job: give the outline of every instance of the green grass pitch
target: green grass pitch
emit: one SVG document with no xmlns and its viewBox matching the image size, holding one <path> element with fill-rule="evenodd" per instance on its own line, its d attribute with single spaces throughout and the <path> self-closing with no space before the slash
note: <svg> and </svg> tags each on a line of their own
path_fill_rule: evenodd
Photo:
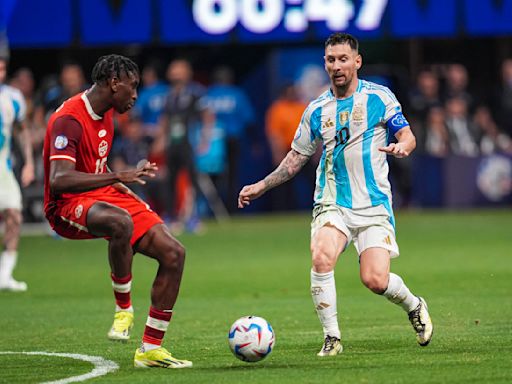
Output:
<svg viewBox="0 0 512 384">
<path fill-rule="evenodd" d="M 125 344 L 109 342 L 105 336 L 112 322 L 114 304 L 110 281 L 105 240 L 79 241 L 55 240 L 49 237 L 22 237 L 16 277 L 29 283 L 29 291 L 21 294 L 0 292 L 0 351 L 40 351 L 100 356 L 118 363 L 121 369 L 85 383 L 451 383 L 511 383 L 512 377 L 512 210 L 463 212 L 405 212 L 397 214 L 397 237 L 402 256 L 392 262 L 392 270 L 401 275 L 411 290 L 427 299 L 435 328 L 433 341 L 426 349 L 418 346 L 406 315 L 402 310 L 364 288 L 359 281 L 357 256 L 352 246 L 340 259 L 336 271 L 339 316 L 345 350 L 342 355 L 323 359 L 316 356 L 322 342 L 322 334 L 309 293 L 309 215 L 241 217 L 222 225 L 208 224 L 206 233 L 199 236 L 186 235 L 179 238 L 187 248 L 187 259 L 181 291 L 164 345 L 178 357 L 194 360 L 194 368 L 188 370 L 134 369 L 132 358 L 141 337 L 149 305 L 149 289 L 155 270 L 155 262 L 137 254 L 134 263 L 133 297 L 136 319 L 132 340 Z M 0 383 L 40 383 L 88 373 L 93 368 L 90 363 L 61 357 L 12 354 L 0 354 Z M 233 357 L 227 345 L 227 330 L 236 318 L 252 314 L 264 317 L 272 324 L 276 334 L 276 344 L 271 356 L 254 365 L 241 362 Z"/>
</svg>

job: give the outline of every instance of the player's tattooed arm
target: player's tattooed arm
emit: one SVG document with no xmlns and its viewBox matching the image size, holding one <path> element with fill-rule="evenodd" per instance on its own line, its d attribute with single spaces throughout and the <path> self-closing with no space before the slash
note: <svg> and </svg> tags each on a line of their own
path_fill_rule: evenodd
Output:
<svg viewBox="0 0 512 384">
<path fill-rule="evenodd" d="M 309 156 L 303 155 L 293 149 L 288 152 L 288 153 L 277 168 L 263 180 L 265 184 L 265 189 L 269 190 L 275 187 L 284 183 L 292 178 L 302 169 L 309 159 Z"/>
<path fill-rule="evenodd" d="M 239 194 L 238 201 L 238 207 L 243 208 L 251 203 L 251 201 L 259 197 L 267 191 L 287 181 L 296 175 L 309 160 L 309 156 L 303 155 L 292 149 L 286 156 L 277 168 L 273 172 L 263 179 L 254 184 L 244 186 Z"/>
</svg>

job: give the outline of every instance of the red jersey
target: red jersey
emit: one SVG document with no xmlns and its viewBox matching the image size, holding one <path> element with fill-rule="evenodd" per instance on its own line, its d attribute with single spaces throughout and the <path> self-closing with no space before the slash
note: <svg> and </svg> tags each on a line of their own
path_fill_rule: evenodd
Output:
<svg viewBox="0 0 512 384">
<path fill-rule="evenodd" d="M 96 114 L 93 110 L 84 92 L 65 101 L 52 115 L 49 120 L 44 143 L 43 156 L 45 175 L 45 193 L 44 200 L 46 213 L 54 207 L 56 202 L 61 199 L 80 196 L 80 193 L 72 193 L 54 194 L 50 192 L 49 179 L 50 161 L 55 160 L 67 160 L 75 163 L 75 169 L 80 172 L 89 173 L 105 173 L 107 158 L 111 149 L 114 131 L 112 109 L 106 112 L 103 117 Z"/>
</svg>

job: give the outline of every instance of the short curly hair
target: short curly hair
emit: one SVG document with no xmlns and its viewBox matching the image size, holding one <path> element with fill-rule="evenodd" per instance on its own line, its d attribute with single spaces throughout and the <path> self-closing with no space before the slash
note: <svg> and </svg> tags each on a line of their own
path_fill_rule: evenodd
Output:
<svg viewBox="0 0 512 384">
<path fill-rule="evenodd" d="M 136 63 L 124 56 L 115 54 L 99 57 L 92 71 L 92 78 L 93 82 L 98 84 L 103 83 L 114 77 L 120 78 L 122 72 L 129 74 L 139 75 L 139 69 Z"/>
</svg>

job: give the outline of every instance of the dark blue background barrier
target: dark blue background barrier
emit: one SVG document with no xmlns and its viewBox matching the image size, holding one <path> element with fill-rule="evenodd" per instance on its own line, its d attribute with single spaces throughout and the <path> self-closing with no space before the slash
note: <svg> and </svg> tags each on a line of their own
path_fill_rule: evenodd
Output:
<svg viewBox="0 0 512 384">
<path fill-rule="evenodd" d="M 265 42 L 293 42 L 320 41 L 334 31 L 347 31 L 361 38 L 390 37 L 404 38 L 411 37 L 443 37 L 505 35 L 512 35 L 512 0 L 375 0 L 335 1 L 325 2 L 321 0 L 264 0 L 256 2 L 251 0 L 127 0 L 123 1 L 95 0 L 2 0 L 0 7 L 0 31 L 6 30 L 12 47 L 98 46 L 104 44 L 148 43 L 165 44 L 202 44 L 240 42 L 244 43 Z"/>
<path fill-rule="evenodd" d="M 413 156 L 413 179 L 412 192 L 413 204 L 422 207 L 445 207 L 456 208 L 499 205 L 512 203 L 512 157 L 503 155 L 484 156 L 473 158 L 457 156 L 450 156 L 442 159 L 421 154 Z"/>
</svg>

